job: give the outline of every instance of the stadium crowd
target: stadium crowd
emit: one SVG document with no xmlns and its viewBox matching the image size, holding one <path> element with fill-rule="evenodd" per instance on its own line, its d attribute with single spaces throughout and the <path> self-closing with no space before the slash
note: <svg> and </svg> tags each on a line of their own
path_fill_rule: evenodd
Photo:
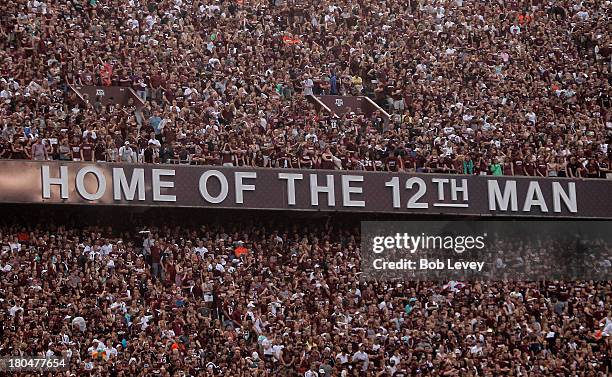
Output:
<svg viewBox="0 0 612 377">
<path fill-rule="evenodd" d="M 195 227 L 169 225 L 120 231 L 105 227 L 37 225 L 0 227 L 0 355 L 62 355 L 69 358 L 70 369 L 65 376 L 293 376 L 316 377 L 347 376 L 609 376 L 612 371 L 612 286 L 610 281 L 540 282 L 381 282 L 360 280 L 358 229 L 338 228 L 328 221 L 315 226 L 235 223 L 212 223 Z"/>
<path fill-rule="evenodd" d="M 604 177 L 610 173 L 612 120 L 610 113 L 611 51 L 609 27 L 610 0 L 552 1 L 391 0 L 367 3 L 348 0 L 324 0 L 313 2 L 246 0 L 80 0 L 67 1 L 17 0 L 0 3 L 0 158 L 138 162 L 338 169 L 351 169 L 505 175 Z M 309 94 L 369 95 L 392 116 L 387 121 L 380 111 L 371 115 L 349 112 L 336 119 L 317 111 L 308 99 Z M 121 105 L 104 105 L 100 97 L 80 99 L 68 85 L 107 85 L 131 87 L 144 100 Z"/>
</svg>

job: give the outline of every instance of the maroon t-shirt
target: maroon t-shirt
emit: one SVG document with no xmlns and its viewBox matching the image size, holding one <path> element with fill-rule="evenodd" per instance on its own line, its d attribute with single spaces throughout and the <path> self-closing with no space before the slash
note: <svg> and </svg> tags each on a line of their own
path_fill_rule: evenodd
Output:
<svg viewBox="0 0 612 377">
<path fill-rule="evenodd" d="M 234 162 L 233 159 L 233 153 L 229 152 L 231 153 L 224 152 L 222 155 L 222 163 L 227 163 Z"/>
<path fill-rule="evenodd" d="M 73 155 L 73 159 L 81 160 L 79 159 L 81 158 L 80 156 L 81 146 L 77 144 L 73 145 L 72 144 L 71 148 Z"/>
<path fill-rule="evenodd" d="M 365 170 L 369 171 L 373 171 L 374 169 L 374 163 L 372 160 L 368 159 L 361 160 Z"/>
<path fill-rule="evenodd" d="M 525 162 L 525 169 L 528 175 L 530 176 L 534 176 L 536 171 L 536 166 L 534 162 Z"/>
<path fill-rule="evenodd" d="M 514 171 L 515 175 L 519 175 L 520 176 L 524 175 L 524 162 L 522 159 L 518 158 L 513 161 L 514 167 Z"/>
<path fill-rule="evenodd" d="M 539 162 L 537 165 L 537 170 L 541 175 L 546 176 L 547 176 L 547 164 L 544 162 Z"/>
<path fill-rule="evenodd" d="M 512 163 L 510 162 L 504 162 L 503 165 L 503 175 L 509 176 L 513 175 L 512 172 Z"/>
<path fill-rule="evenodd" d="M 161 254 L 159 249 L 157 246 L 153 246 L 152 248 L 151 246 L 151 259 L 152 263 L 160 263 L 161 259 Z"/>
<path fill-rule="evenodd" d="M 420 155 L 417 155 L 415 159 L 417 169 L 419 168 L 423 168 L 425 164 L 426 160 L 424 156 Z"/>
<path fill-rule="evenodd" d="M 211 164 L 214 165 L 218 166 L 222 165 L 222 160 L 220 152 L 216 151 L 213 151 L 211 154 Z"/>
<path fill-rule="evenodd" d="M 416 163 L 415 158 L 409 155 L 405 155 L 403 160 L 405 169 L 415 169 L 416 165 Z"/>
<path fill-rule="evenodd" d="M 399 161 L 397 157 L 393 156 L 386 158 L 385 164 L 387 165 L 387 166 L 389 170 L 394 172 L 398 171 L 399 165 Z"/>
<path fill-rule="evenodd" d="M 90 161 L 92 160 L 93 152 L 93 145 L 89 143 L 85 143 L 81 145 L 81 149 L 83 154 L 83 157 L 85 161 Z"/>
</svg>

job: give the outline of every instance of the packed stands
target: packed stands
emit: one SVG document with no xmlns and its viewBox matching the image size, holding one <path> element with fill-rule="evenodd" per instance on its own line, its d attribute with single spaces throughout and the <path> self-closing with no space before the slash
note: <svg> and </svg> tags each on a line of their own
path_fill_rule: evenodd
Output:
<svg viewBox="0 0 612 377">
<path fill-rule="evenodd" d="M 611 49 L 609 27 L 610 2 L 595 0 L 576 2 L 539 0 L 504 2 L 408 0 L 365 3 L 342 0 L 299 3 L 291 1 L 222 1 L 150 0 L 30 1 L 9 1 L 1 4 L 0 158 L 79 160 L 336 169 L 350 169 L 504 175 L 558 176 L 604 178 L 610 173 L 612 120 L 610 114 Z M 392 119 L 387 122 L 381 111 L 364 114 L 354 110 L 336 117 L 316 109 L 308 95 L 369 96 Z M 81 95 L 76 86 L 129 87 L 138 97 L 119 105 L 102 96 Z"/>
<path fill-rule="evenodd" d="M 485 376 L 489 375 L 608 376 L 611 371 L 612 314 L 610 307 L 612 288 L 609 281 L 597 282 L 390 282 L 360 281 L 359 234 L 351 221 L 338 222 L 323 218 L 284 222 L 281 217 L 268 216 L 264 221 L 249 220 L 187 221 L 168 212 L 147 213 L 125 222 L 107 213 L 110 223 L 95 212 L 75 209 L 65 212 L 74 220 L 56 223 L 52 215 L 23 227 L 6 220 L 0 229 L 2 248 L 0 259 L 0 308 L 2 339 L 0 354 L 53 355 L 70 357 L 71 375 L 162 375 L 255 376 Z M 94 226 L 75 225 L 78 213 L 87 217 Z M 154 226 L 163 217 L 164 225 Z"/>
<path fill-rule="evenodd" d="M 0 159 L 16 159 L 388 171 L 610 179 L 612 155 L 610 0 L 560 1 L 391 0 L 366 2 L 347 0 L 297 2 L 290 0 L 15 0 L 0 2 Z M 34 204 L 6 205 L 0 208 L 0 355 L 60 355 L 69 359 L 68 376 L 344 376 L 608 376 L 612 374 L 612 286 L 610 281 L 466 282 L 366 281 L 361 279 L 358 216 L 328 217 L 318 213 L 260 213 L 248 208 L 225 216 L 211 210 L 161 208 L 52 205 Z M 325 95 L 369 98 L 377 106 L 375 111 L 326 112 L 316 100 Z"/>
</svg>

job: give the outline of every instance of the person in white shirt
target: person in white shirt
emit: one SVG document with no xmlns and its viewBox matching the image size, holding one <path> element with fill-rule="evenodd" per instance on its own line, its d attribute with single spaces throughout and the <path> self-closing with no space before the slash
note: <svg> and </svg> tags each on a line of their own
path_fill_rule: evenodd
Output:
<svg viewBox="0 0 612 377">
<path fill-rule="evenodd" d="M 102 255 L 104 256 L 109 255 L 112 250 L 112 246 L 108 240 L 101 246 L 100 250 Z"/>
<path fill-rule="evenodd" d="M 93 139 L 91 140 L 96 141 L 97 140 L 97 136 L 96 132 L 93 128 L 92 126 L 87 126 L 87 130 L 83 131 L 82 137 L 84 141 L 85 140 L 88 138 Z"/>
<path fill-rule="evenodd" d="M 119 149 L 119 155 L 120 161 L 125 162 L 137 162 L 137 158 L 136 154 L 132 148 L 131 149 L 130 142 L 126 141 L 124 145 L 120 148 Z"/>
<path fill-rule="evenodd" d="M 369 362 L 369 355 L 365 352 L 365 348 L 364 344 L 361 343 L 357 352 L 354 353 L 352 357 L 352 362 L 361 362 L 362 366 L 361 370 L 365 372 L 366 371 L 368 370 Z"/>
<path fill-rule="evenodd" d="M 313 91 L 314 83 L 312 79 L 310 78 L 305 78 L 303 82 L 303 92 L 305 96 L 309 95 L 313 95 Z"/>
<path fill-rule="evenodd" d="M 604 328 L 603 327 L 602 333 L 606 336 L 612 336 L 612 312 L 609 312 L 607 316 L 601 320 L 601 324 L 602 324 Z"/>
<path fill-rule="evenodd" d="M 9 309 L 9 313 L 11 317 L 15 317 L 16 313 L 20 311 L 23 312 L 24 309 L 16 303 Z"/>
<path fill-rule="evenodd" d="M 148 140 L 148 144 L 153 144 L 155 147 L 160 148 L 161 148 L 161 144 L 160 141 L 155 138 L 155 133 L 153 132 L 151 132 L 149 142 Z"/>
<path fill-rule="evenodd" d="M 209 250 L 204 246 L 204 241 L 199 239 L 198 244 L 194 249 L 194 251 L 199 257 L 204 258 L 206 254 L 207 254 Z"/>
<path fill-rule="evenodd" d="M 339 353 L 338 353 L 335 358 L 338 363 L 342 365 L 347 364 L 349 360 L 349 357 L 347 353 L 343 351 Z"/>
</svg>

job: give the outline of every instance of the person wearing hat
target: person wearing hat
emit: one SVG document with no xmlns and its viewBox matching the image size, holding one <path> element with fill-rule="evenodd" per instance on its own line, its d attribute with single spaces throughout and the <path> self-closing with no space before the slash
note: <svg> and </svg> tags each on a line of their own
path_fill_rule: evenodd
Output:
<svg viewBox="0 0 612 377">
<path fill-rule="evenodd" d="M 121 162 L 123 162 L 132 163 L 137 162 L 136 156 L 136 152 L 132 149 L 130 142 L 126 140 L 123 146 L 119 148 L 119 158 Z"/>
</svg>

